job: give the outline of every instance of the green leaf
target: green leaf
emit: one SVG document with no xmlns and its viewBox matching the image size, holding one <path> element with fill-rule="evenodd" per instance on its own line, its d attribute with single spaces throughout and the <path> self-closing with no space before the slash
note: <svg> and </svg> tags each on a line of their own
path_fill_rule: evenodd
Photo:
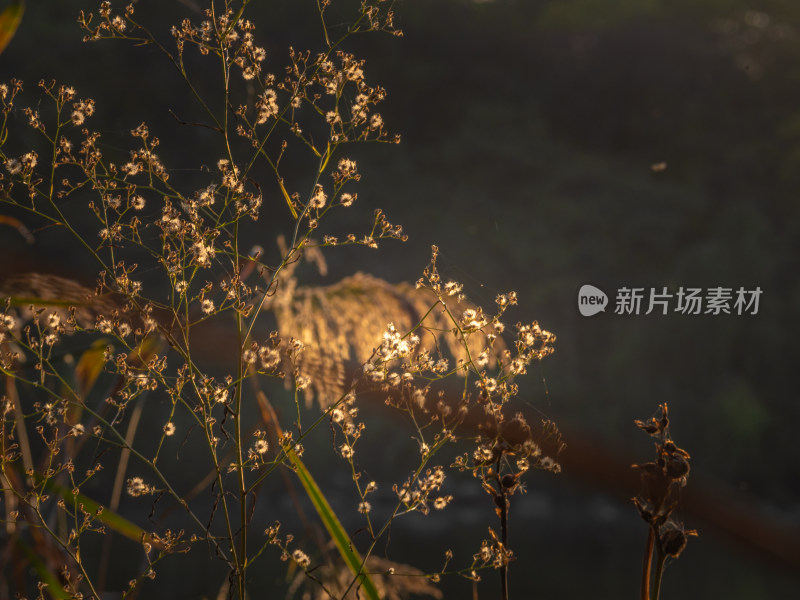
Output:
<svg viewBox="0 0 800 600">
<path fill-rule="evenodd" d="M 38 553 L 33 550 L 21 537 L 16 537 L 16 543 L 17 547 L 22 550 L 30 565 L 36 572 L 42 583 L 47 584 L 46 591 L 50 596 L 56 600 L 67 599 L 73 598 L 73 596 L 64 590 L 58 577 L 50 571 L 42 560 Z"/>
<path fill-rule="evenodd" d="M 278 182 L 284 197 L 294 219 L 298 219 L 298 215 L 295 209 L 291 198 L 289 194 L 284 185 L 282 178 L 278 178 Z"/>
<path fill-rule="evenodd" d="M 30 295 L 24 296 L 13 295 L 8 297 L 12 306 L 28 306 L 32 305 L 40 307 L 47 306 L 65 307 L 90 305 L 90 301 L 77 301 L 68 299 L 48 298 Z"/>
<path fill-rule="evenodd" d="M 370 600 L 381 600 L 378 592 L 369 576 L 362 568 L 363 561 L 359 554 L 351 544 L 348 536 L 327 500 L 300 458 L 293 449 L 287 451 L 287 456 L 294 466 L 302 484 L 317 513 L 334 541 L 340 554 L 351 571 L 359 580 L 362 588 Z"/>
<path fill-rule="evenodd" d="M 139 344 L 130 353 L 128 357 L 128 364 L 133 368 L 146 368 L 150 359 L 157 355 L 164 345 L 164 339 L 157 334 L 149 334 L 143 338 Z"/>
<path fill-rule="evenodd" d="M 114 531 L 136 542 L 151 541 L 150 536 L 146 531 L 108 508 L 80 493 L 74 495 L 73 490 L 47 479 L 44 487 L 69 502 L 74 501 L 78 504 L 82 504 L 85 511 L 92 514 L 97 514 L 97 518 L 105 525 Z"/>
<path fill-rule="evenodd" d="M 110 340 L 106 338 L 101 338 L 93 342 L 90 348 L 85 351 L 81 356 L 75 368 L 75 377 L 81 401 L 85 401 L 101 372 L 105 363 L 105 348 L 110 344 Z"/>
<path fill-rule="evenodd" d="M 0 53 L 4 50 L 14 35 L 21 21 L 24 10 L 24 0 L 14 0 L 0 15 Z"/>
</svg>

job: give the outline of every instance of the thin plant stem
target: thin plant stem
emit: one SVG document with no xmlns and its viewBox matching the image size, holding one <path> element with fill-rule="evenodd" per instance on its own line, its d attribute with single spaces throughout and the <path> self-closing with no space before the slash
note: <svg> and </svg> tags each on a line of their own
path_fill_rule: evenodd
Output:
<svg viewBox="0 0 800 600">
<path fill-rule="evenodd" d="M 118 510 L 128 465 L 131 453 L 129 448 L 133 445 L 134 439 L 141 417 L 144 405 L 142 398 L 135 406 L 128 426 L 125 438 L 126 446 L 122 448 L 113 487 L 109 508 L 114 512 Z M 98 572 L 98 589 L 101 593 L 105 590 L 111 553 L 111 546 L 113 535 L 109 534 L 105 537 Z"/>
<path fill-rule="evenodd" d="M 667 556 L 660 547 L 657 547 L 656 554 L 656 565 L 653 580 L 652 600 L 659 600 L 661 583 L 662 581 L 663 572 Z"/>
<path fill-rule="evenodd" d="M 499 477 L 500 465 L 498 460 L 497 468 L 498 472 L 497 481 L 499 489 L 498 498 L 498 506 L 501 525 L 501 539 L 504 551 L 508 549 L 508 501 L 505 490 Z M 508 564 L 505 559 L 500 567 L 501 591 L 501 596 L 502 600 L 508 600 Z"/>
<path fill-rule="evenodd" d="M 655 535 L 654 529 L 650 526 L 643 561 L 643 571 L 640 596 L 641 600 L 650 600 L 650 587 L 651 573 Z"/>
</svg>

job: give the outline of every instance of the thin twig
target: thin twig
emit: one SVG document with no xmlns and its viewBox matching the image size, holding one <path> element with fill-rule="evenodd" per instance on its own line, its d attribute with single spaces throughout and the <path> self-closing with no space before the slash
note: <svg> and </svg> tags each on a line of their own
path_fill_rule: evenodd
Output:
<svg viewBox="0 0 800 600">
<path fill-rule="evenodd" d="M 660 545 L 658 544 L 656 554 L 656 567 L 653 582 L 653 587 L 652 596 L 653 600 L 659 600 L 663 572 L 667 555 L 665 554 Z"/>
<path fill-rule="evenodd" d="M 655 534 L 654 529 L 650 526 L 644 555 L 643 566 L 643 572 L 640 596 L 641 600 L 650 600 L 650 587 L 651 571 Z"/>
</svg>

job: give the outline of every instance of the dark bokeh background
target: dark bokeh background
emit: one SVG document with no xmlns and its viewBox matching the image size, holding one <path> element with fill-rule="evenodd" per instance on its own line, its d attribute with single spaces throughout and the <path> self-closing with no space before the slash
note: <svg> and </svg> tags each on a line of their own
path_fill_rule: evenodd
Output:
<svg viewBox="0 0 800 600">
<path fill-rule="evenodd" d="M 779 1 L 689 0 L 408 0 L 395 6 L 404 39 L 372 35 L 354 40 L 348 48 L 367 58 L 366 76 L 390 91 L 381 111 L 391 130 L 403 135 L 401 146 L 371 146 L 354 152 L 364 177 L 359 189 L 360 217 L 368 221 L 369 207 L 381 207 L 407 230 L 411 241 L 371 250 L 327 252 L 332 281 L 359 268 L 392 281 L 417 279 L 433 243 L 440 245 L 442 274 L 463 282 L 471 299 L 490 306 L 496 293 L 516 289 L 523 305 L 511 318 L 535 320 L 558 335 L 557 352 L 529 375 L 523 394 L 527 407 L 559 422 L 570 444 L 562 477 L 536 476 L 514 506 L 520 516 L 511 540 L 520 557 L 510 572 L 517 597 L 534 592 L 542 598 L 635 597 L 645 529 L 626 499 L 636 491 L 616 475 L 635 460 L 648 460 L 652 446 L 631 422 L 653 414 L 659 402 L 670 403 L 675 440 L 693 454 L 692 484 L 708 492 L 683 518 L 702 533 L 667 573 L 664 597 L 749 599 L 789 597 L 800 586 L 798 546 L 735 541 L 736 517 L 716 527 L 701 515 L 739 507 L 766 530 L 800 533 L 797 367 L 800 247 L 800 4 Z M 191 181 L 210 141 L 205 131 L 178 126 L 167 109 L 193 119 L 187 95 L 170 66 L 153 51 L 116 42 L 82 45 L 75 17 L 89 2 L 30 2 L 17 36 L 0 58 L 0 77 L 22 77 L 31 91 L 40 77 L 69 82 L 99 103 L 93 126 L 103 131 L 108 152 L 125 152 L 129 130 L 145 119 L 162 140 L 161 157 Z M 577 290 L 589 282 L 612 294 L 618 287 L 762 287 L 757 316 L 618 316 L 611 310 L 588 319 L 577 313 Z M 319 33 L 310 2 L 255 2 L 250 14 L 269 53 L 268 68 L 279 73 L 288 47 L 319 49 Z M 439 516 L 440 531 L 427 520 L 393 532 L 398 557 L 422 557 L 433 566 L 454 537 L 471 530 L 480 539 L 492 517 L 472 524 L 469 490 L 449 518 Z M 10 229 L 0 232 L 1 276 L 34 268 L 92 276 L 95 269 L 51 237 L 40 236 L 32 250 Z M 183 2 L 140 2 L 141 18 L 161 34 L 191 10 Z M 267 199 L 258 235 L 266 248 L 277 233 L 290 231 L 279 195 Z M 456 581 L 447 588 L 450 597 L 464 597 L 472 587 Z M 481 586 L 481 598 L 494 597 L 494 583 Z M 203 594 L 203 577 L 186 598 Z"/>
</svg>

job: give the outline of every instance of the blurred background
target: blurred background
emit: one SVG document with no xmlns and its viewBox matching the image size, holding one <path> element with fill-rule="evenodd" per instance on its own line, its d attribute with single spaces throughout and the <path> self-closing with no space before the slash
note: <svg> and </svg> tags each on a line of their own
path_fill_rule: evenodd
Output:
<svg viewBox="0 0 800 600">
<path fill-rule="evenodd" d="M 512 596 L 551 598 L 636 598 L 646 531 L 629 499 L 639 489 L 629 464 L 651 460 L 653 444 L 632 422 L 656 414 L 658 403 L 669 402 L 674 440 L 692 454 L 692 472 L 679 516 L 701 534 L 666 572 L 663 597 L 754 599 L 792 596 L 800 586 L 800 459 L 795 429 L 800 423 L 797 383 L 800 283 L 800 4 L 776 0 L 407 0 L 394 3 L 403 38 L 375 35 L 356 37 L 346 48 L 366 59 L 366 79 L 389 90 L 381 111 L 389 130 L 403 136 L 401 145 L 367 145 L 352 151 L 363 174 L 357 207 L 341 225 L 356 229 L 377 206 L 406 228 L 408 243 L 384 243 L 379 250 L 327 250 L 328 278 L 308 274 L 314 283 L 330 283 L 359 269 L 393 282 L 416 280 L 429 259 L 431 243 L 439 245 L 442 276 L 462 282 L 470 299 L 489 308 L 496 294 L 516 289 L 521 301 L 509 320 L 535 320 L 558 335 L 555 352 L 520 382 L 526 412 L 557 421 L 567 442 L 562 475 L 532 474 L 527 494 L 513 499 L 511 546 L 519 557 L 510 570 Z M 79 9 L 96 10 L 94 2 L 29 1 L 20 29 L 0 59 L 0 79 L 21 78 L 32 93 L 37 80 L 55 78 L 98 102 L 92 127 L 102 131 L 107 151 L 126 153 L 130 130 L 145 119 L 162 142 L 160 157 L 188 181 L 202 176 L 198 163 L 217 159 L 202 153 L 211 143 L 208 131 L 180 126 L 168 111 L 189 122 L 198 116 L 172 66 L 153 50 L 115 41 L 84 45 L 76 20 Z M 756 315 L 616 315 L 611 308 L 591 318 L 578 313 L 577 294 L 583 284 L 594 284 L 612 297 L 617 288 L 741 287 L 764 290 Z M 465 561 L 496 520 L 482 491 L 455 483 L 453 510 L 425 520 L 410 519 L 392 529 L 392 557 L 434 571 L 446 547 L 466 548 Z M 268 48 L 267 69 L 280 74 L 288 47 L 321 49 L 314 2 L 252 2 L 257 41 Z M 37 234 L 33 247 L 7 227 L 0 232 L 0 278 L 32 269 L 91 280 L 97 269 L 53 235 Z M 170 26 L 204 5 L 202 1 L 138 2 L 138 16 L 168 43 Z M 276 252 L 275 235 L 291 231 L 282 197 L 268 194 L 253 241 Z M 174 581 L 173 598 L 208 595 L 207 570 L 194 581 Z M 407 434 L 374 414 L 388 441 L 383 461 L 394 462 L 392 435 L 407 441 Z M 459 580 L 444 582 L 445 597 L 467 597 L 472 583 Z M 486 572 L 480 598 L 496 597 L 495 574 Z M 328 21 L 347 14 L 348 3 L 333 2 Z M 329 490 L 348 487 L 330 474 Z M 199 81 L 206 62 L 195 61 Z"/>
</svg>

